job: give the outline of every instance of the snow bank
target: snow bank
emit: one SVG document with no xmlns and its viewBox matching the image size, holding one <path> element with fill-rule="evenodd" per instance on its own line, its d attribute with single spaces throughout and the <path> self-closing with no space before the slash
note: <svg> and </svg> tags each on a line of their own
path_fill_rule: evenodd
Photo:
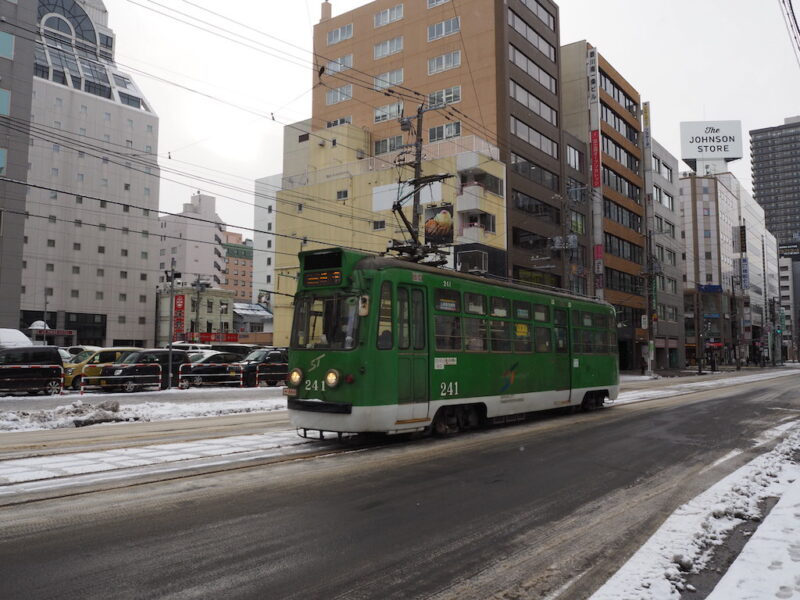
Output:
<svg viewBox="0 0 800 600">
<path fill-rule="evenodd" d="M 28 411 L 23 410 L 0 412 L 0 431 L 24 431 L 75 427 L 106 422 L 119 422 L 150 421 L 202 417 L 207 417 L 279 410 L 286 408 L 286 401 L 281 395 L 269 398 L 186 403 L 152 402 L 120 406 L 116 401 L 106 401 L 96 405 L 79 400 L 51 409 Z"/>
<path fill-rule="evenodd" d="M 772 431 L 777 435 L 789 429 L 789 435 L 770 452 L 760 456 L 722 480 L 705 492 L 681 507 L 667 519 L 661 527 L 619 571 L 592 596 L 590 600 L 678 600 L 686 587 L 684 577 L 685 572 L 701 572 L 708 562 L 716 546 L 721 545 L 732 530 L 745 520 L 757 520 L 761 518 L 759 503 L 767 497 L 781 497 L 789 490 L 795 495 L 800 484 L 800 467 L 792 458 L 800 449 L 800 423 L 794 421 Z M 800 505 L 783 512 L 783 522 L 778 525 L 781 530 L 797 527 L 797 512 L 800 516 Z M 717 600 L 729 600 L 737 596 L 723 595 L 710 596 Z M 773 597 L 773 593 L 761 589 L 762 595 L 741 597 Z M 799 559 L 800 544 L 796 544 Z M 738 584 L 743 575 L 734 580 Z"/>
</svg>

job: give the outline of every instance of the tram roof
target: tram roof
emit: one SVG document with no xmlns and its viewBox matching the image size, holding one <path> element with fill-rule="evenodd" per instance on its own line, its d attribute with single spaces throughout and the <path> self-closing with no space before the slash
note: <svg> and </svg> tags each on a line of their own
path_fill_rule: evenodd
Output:
<svg viewBox="0 0 800 600">
<path fill-rule="evenodd" d="M 541 293 L 564 298 L 599 304 L 612 308 L 611 304 L 601 299 L 573 294 L 545 287 L 531 286 L 500 280 L 491 279 L 457 271 L 446 270 L 393 257 L 365 255 L 362 259 L 357 262 L 355 268 L 360 269 L 369 269 L 378 270 L 392 268 L 426 272 L 432 274 L 443 275 L 486 285 L 492 285 L 527 292 L 534 290 Z"/>
</svg>

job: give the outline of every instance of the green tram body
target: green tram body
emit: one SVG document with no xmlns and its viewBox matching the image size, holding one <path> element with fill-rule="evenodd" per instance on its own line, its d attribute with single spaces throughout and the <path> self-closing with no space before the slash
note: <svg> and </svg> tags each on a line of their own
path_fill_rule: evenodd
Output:
<svg viewBox="0 0 800 600">
<path fill-rule="evenodd" d="M 374 432 L 397 433 L 422 430 L 432 426 L 439 431 L 462 429 L 485 421 L 500 422 L 517 418 L 529 412 L 572 406 L 592 408 L 618 396 L 619 378 L 614 308 L 609 304 L 595 300 L 428 267 L 411 262 L 339 249 L 300 252 L 300 266 L 290 350 L 290 384 L 285 390 L 291 422 L 305 436 L 309 430 L 348 433 Z"/>
</svg>

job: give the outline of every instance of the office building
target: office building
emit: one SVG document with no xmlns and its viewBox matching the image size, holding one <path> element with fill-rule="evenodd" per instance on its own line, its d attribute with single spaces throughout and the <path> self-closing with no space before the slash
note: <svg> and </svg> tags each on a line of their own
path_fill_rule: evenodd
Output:
<svg viewBox="0 0 800 600">
<path fill-rule="evenodd" d="M 759 363 L 772 360 L 779 346 L 774 335 L 775 313 L 778 296 L 778 260 L 776 239 L 766 228 L 763 210 L 730 172 L 700 176 L 688 171 L 680 179 L 680 198 L 685 240 L 685 306 L 686 358 L 694 365 L 701 359 L 705 364 L 718 363 L 734 364 L 736 359 Z"/>
<path fill-rule="evenodd" d="M 108 12 L 101 0 L 39 0 L 34 29 L 21 33 L 35 38 L 33 64 L 27 207 L 29 215 L 25 221 L 20 326 L 24 328 L 43 318 L 52 329 L 76 331 L 79 344 L 148 346 L 154 342 L 155 295 L 157 282 L 159 171 L 156 160 L 159 119 L 130 75 L 119 69 L 114 60 L 115 35 L 108 25 Z M 59 344 L 73 337 L 65 335 L 48 340 Z"/>
<path fill-rule="evenodd" d="M 164 215 L 159 220 L 159 270 L 161 274 L 158 281 L 164 282 L 166 278 L 163 271 L 170 270 L 173 258 L 175 270 L 180 273 L 183 281 L 202 281 L 213 287 L 221 287 L 225 277 L 225 253 L 224 242 L 225 228 L 216 212 L 216 198 L 199 192 L 191 196 L 190 203 L 184 203 L 181 213 Z"/>
<path fill-rule="evenodd" d="M 232 291 L 238 302 L 249 303 L 252 295 L 253 261 L 253 242 L 249 239 L 244 239 L 241 233 L 224 231 L 222 233 L 225 256 L 225 276 L 220 287 Z"/>
<path fill-rule="evenodd" d="M 783 125 L 750 131 L 753 186 L 754 199 L 764 208 L 767 229 L 775 235 L 779 244 L 797 244 L 800 240 L 800 170 L 797 166 L 800 162 L 800 116 L 786 119 Z"/>
<path fill-rule="evenodd" d="M 26 181 L 29 158 L 29 122 L 31 111 L 33 68 L 33 45 L 32 36 L 26 29 L 36 21 L 36 5 L 32 2 L 0 2 L 0 15 L 4 24 L 0 33 L 0 175 L 16 181 Z M 0 181 L 0 328 L 18 328 L 20 319 L 20 300 L 22 281 L 23 247 L 25 202 L 27 189 L 24 185 Z"/>
<path fill-rule="evenodd" d="M 561 47 L 562 99 L 562 125 L 566 131 L 580 139 L 589 149 L 591 211 L 592 219 L 591 251 L 594 277 L 592 288 L 594 293 L 614 305 L 617 311 L 617 334 L 621 369 L 639 369 L 649 351 L 649 335 L 642 318 L 648 319 L 645 274 L 647 224 L 645 218 L 641 109 L 640 94 L 598 50 L 586 41 L 580 41 Z M 674 240 L 677 233 L 674 219 L 663 215 L 660 234 Z M 568 160 L 584 159 L 575 149 L 567 147 Z"/>
</svg>

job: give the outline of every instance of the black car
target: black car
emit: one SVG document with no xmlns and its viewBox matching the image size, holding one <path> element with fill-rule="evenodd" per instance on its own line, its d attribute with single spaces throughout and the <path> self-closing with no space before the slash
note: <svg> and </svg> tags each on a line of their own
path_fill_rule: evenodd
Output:
<svg viewBox="0 0 800 600">
<path fill-rule="evenodd" d="M 0 350 L 0 390 L 7 391 L 24 391 L 34 395 L 43 392 L 53 395 L 60 393 L 63 385 L 63 362 L 57 346 L 23 346 L 8 348 Z"/>
<path fill-rule="evenodd" d="M 161 389 L 165 389 L 169 380 L 169 350 L 161 348 L 137 351 L 130 354 L 120 363 L 103 367 L 99 377 L 100 385 L 104 390 L 121 390 L 127 392 L 135 392 L 145 387 L 160 386 Z M 178 384 L 178 376 L 181 364 L 190 362 L 186 352 L 178 350 L 173 350 L 171 379 L 173 387 Z"/>
<path fill-rule="evenodd" d="M 252 351 L 240 364 L 243 370 L 244 385 L 251 387 L 265 383 L 270 387 L 286 381 L 288 374 L 288 353 L 286 349 L 262 348 Z"/>
<path fill-rule="evenodd" d="M 191 363 L 191 366 L 185 366 L 182 370 L 179 384 L 182 389 L 191 386 L 198 386 L 212 384 L 238 384 L 240 380 L 240 369 L 239 364 L 242 358 L 238 353 L 226 352 L 217 352 L 207 354 Z"/>
</svg>

